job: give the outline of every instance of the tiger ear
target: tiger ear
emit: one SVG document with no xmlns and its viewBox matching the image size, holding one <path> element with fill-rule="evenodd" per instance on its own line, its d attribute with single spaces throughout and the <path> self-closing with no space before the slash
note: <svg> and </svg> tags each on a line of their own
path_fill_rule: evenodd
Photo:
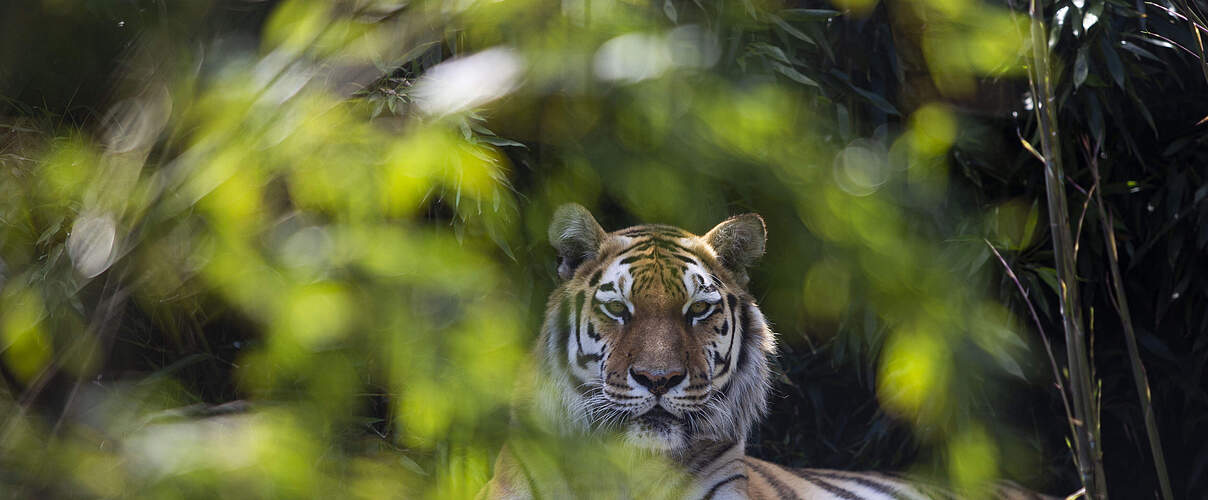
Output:
<svg viewBox="0 0 1208 500">
<path fill-rule="evenodd" d="M 594 257 L 607 234 L 587 209 L 578 204 L 568 203 L 559 207 L 555 212 L 548 231 L 548 237 L 551 244 L 558 252 L 558 274 L 561 279 L 566 280 L 572 277 L 576 268 L 585 261 Z"/>
<path fill-rule="evenodd" d="M 714 250 L 721 264 L 733 273 L 741 286 L 745 286 L 749 279 L 746 272 L 747 268 L 765 253 L 766 237 L 766 226 L 762 217 L 757 214 L 749 213 L 732 217 L 718 224 L 705 235 L 704 239 Z"/>
</svg>

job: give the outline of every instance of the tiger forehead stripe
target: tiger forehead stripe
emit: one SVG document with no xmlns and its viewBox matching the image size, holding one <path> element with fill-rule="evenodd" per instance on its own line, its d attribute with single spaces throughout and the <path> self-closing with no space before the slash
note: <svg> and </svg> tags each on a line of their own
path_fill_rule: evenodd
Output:
<svg viewBox="0 0 1208 500">
<path fill-rule="evenodd" d="M 703 259 L 686 246 L 674 240 L 665 238 L 662 233 L 655 236 L 649 236 L 639 239 L 617 254 L 622 259 L 616 263 L 628 266 L 629 275 L 633 278 L 633 286 L 640 291 L 658 283 L 675 300 L 683 300 L 691 290 L 685 284 L 684 275 L 689 272 L 691 266 L 703 267 Z M 681 233 L 667 234 L 667 236 L 681 237 Z"/>
<path fill-rule="evenodd" d="M 674 226 L 660 225 L 647 225 L 643 226 L 639 226 L 624 230 L 618 234 L 629 237 L 639 237 L 655 235 L 658 236 L 668 236 L 681 238 L 692 236 L 690 233 Z"/>
<path fill-rule="evenodd" d="M 645 239 L 641 239 L 632 243 L 618 253 L 622 254 L 632 252 L 648 250 L 652 248 L 695 256 L 693 250 L 674 240 L 658 237 L 652 237 Z"/>
<path fill-rule="evenodd" d="M 671 258 L 687 264 L 703 265 L 704 259 L 696 251 L 677 242 L 659 237 L 652 237 L 634 242 L 619 252 L 617 256 L 626 255 L 619 263 L 628 264 L 651 258 L 664 259 Z"/>
</svg>

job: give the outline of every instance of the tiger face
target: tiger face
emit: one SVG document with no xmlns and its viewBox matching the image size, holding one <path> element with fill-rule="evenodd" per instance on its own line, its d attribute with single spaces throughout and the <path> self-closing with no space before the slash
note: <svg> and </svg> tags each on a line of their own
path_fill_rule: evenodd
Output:
<svg viewBox="0 0 1208 500">
<path fill-rule="evenodd" d="M 549 236 L 559 255 L 559 276 L 563 281 L 551 296 L 543 329 L 543 359 L 568 418 L 582 427 L 618 431 L 637 446 L 673 452 L 684 450 L 697 441 L 740 441 L 765 410 L 768 381 L 768 356 L 773 352 L 773 340 L 764 318 L 746 288 L 746 268 L 764 252 L 765 226 L 759 215 L 749 214 L 728 219 L 701 237 L 671 226 L 643 225 L 607 234 L 584 207 L 566 204 L 556 212 Z"/>
</svg>

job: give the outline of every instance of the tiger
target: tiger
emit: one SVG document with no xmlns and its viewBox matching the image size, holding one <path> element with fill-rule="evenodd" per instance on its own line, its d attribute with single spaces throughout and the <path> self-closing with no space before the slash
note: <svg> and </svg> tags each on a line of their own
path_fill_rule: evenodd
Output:
<svg viewBox="0 0 1208 500">
<path fill-rule="evenodd" d="M 593 432 L 605 422 L 630 445 L 661 455 L 683 470 L 690 484 L 681 490 L 690 499 L 782 499 L 905 500 L 959 497 L 950 492 L 891 473 L 789 468 L 745 455 L 745 438 L 768 410 L 772 357 L 776 355 L 776 337 L 748 289 L 748 270 L 766 251 L 766 224 L 761 216 L 751 213 L 729 217 L 701 236 L 670 225 L 639 225 L 609 233 L 579 204 L 567 204 L 556 209 L 547 235 L 557 254 L 558 285 L 550 296 L 535 353 L 551 409 L 571 431 Z M 495 464 L 495 473 L 480 498 L 559 498 L 570 493 L 546 491 L 504 446 Z M 1050 499 L 1007 483 L 992 493 L 999 499 Z"/>
</svg>

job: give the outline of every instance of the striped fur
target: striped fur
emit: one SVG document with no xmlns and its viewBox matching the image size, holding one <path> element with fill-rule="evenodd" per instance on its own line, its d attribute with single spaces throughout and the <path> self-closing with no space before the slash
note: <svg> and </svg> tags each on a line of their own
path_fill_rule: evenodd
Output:
<svg viewBox="0 0 1208 500">
<path fill-rule="evenodd" d="M 944 500 L 961 498 L 941 488 L 906 479 L 897 475 L 874 472 L 855 472 L 821 469 L 791 469 L 750 457 L 743 457 L 742 461 L 746 467 L 747 489 L 744 497 L 755 499 L 862 500 Z M 1035 500 L 1052 498 L 1020 488 L 1005 482 L 992 492 L 988 492 L 986 497 L 998 500 Z M 711 498 L 706 494 L 701 498 Z"/>
<path fill-rule="evenodd" d="M 687 498 L 735 499 L 739 498 L 905 500 L 957 498 L 940 489 L 888 474 L 817 469 L 790 469 L 745 456 L 745 440 L 752 426 L 766 413 L 770 380 L 769 359 L 775 352 L 774 336 L 752 296 L 746 291 L 746 267 L 764 252 L 764 222 L 755 214 L 731 218 L 701 237 L 671 226 L 642 225 L 606 234 L 584 208 L 571 206 L 559 209 L 549 235 L 560 256 L 559 274 L 564 280 L 551 296 L 536 353 L 542 373 L 538 405 L 567 434 L 617 433 L 636 446 L 670 458 L 688 473 Z M 484 493 L 491 498 L 565 497 L 570 490 L 559 489 L 557 479 L 536 478 L 532 468 L 505 449 L 496 464 L 496 475 Z M 1021 489 L 1004 485 L 994 499 L 1044 498 Z"/>
</svg>

